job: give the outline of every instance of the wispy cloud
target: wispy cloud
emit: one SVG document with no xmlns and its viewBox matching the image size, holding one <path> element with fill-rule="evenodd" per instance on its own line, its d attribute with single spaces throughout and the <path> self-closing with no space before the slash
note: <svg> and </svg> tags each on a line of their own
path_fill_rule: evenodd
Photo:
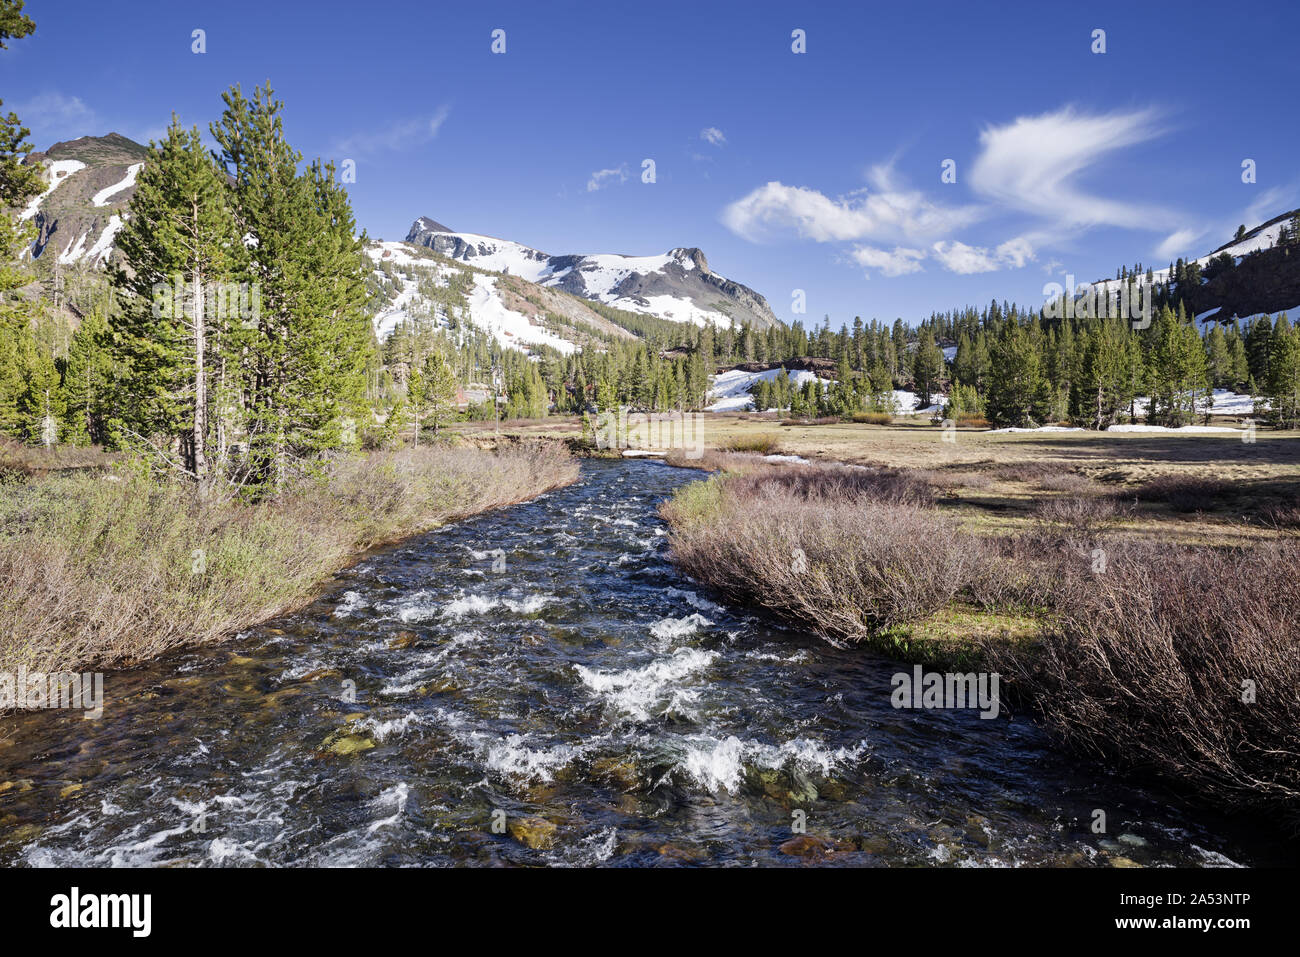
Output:
<svg viewBox="0 0 1300 957">
<path fill-rule="evenodd" d="M 39 149 L 44 149 L 55 141 L 98 133 L 98 115 L 80 97 L 68 95 L 55 91 L 46 91 L 24 101 L 5 104 L 5 111 L 13 110 L 19 117 L 20 121 L 32 131 L 32 139 Z"/>
<path fill-rule="evenodd" d="M 1083 174 L 1118 152 L 1153 140 L 1164 133 L 1158 113 L 1151 109 L 1088 114 L 1068 106 L 1054 111 L 985 128 L 979 136 L 978 152 L 965 179 L 978 202 L 967 205 L 949 204 L 897 182 L 891 163 L 874 167 L 868 173 L 869 187 L 835 198 L 809 187 L 769 182 L 723 208 L 722 223 L 742 238 L 758 242 L 781 230 L 818 243 L 856 242 L 848 257 L 858 265 L 890 277 L 922 271 L 922 261 L 933 259 L 941 268 L 962 275 L 1020 268 L 1037 258 L 1038 249 L 1055 245 L 1087 228 L 1102 226 L 1168 233 L 1161 250 L 1189 244 L 1205 232 L 1189 228 L 1186 217 L 1164 207 L 1091 192 L 1079 184 Z M 959 233 L 977 222 L 1005 216 L 1018 217 L 1021 225 L 1014 237 L 999 243 L 971 243 L 958 238 Z"/>
<path fill-rule="evenodd" d="M 335 141 L 331 149 L 334 154 L 341 156 L 353 156 L 400 150 L 428 143 L 436 138 L 451 111 L 449 105 L 443 105 L 433 114 L 399 120 L 380 130 L 354 135 Z"/>
<path fill-rule="evenodd" d="M 707 127 L 701 131 L 700 136 L 701 139 L 716 147 L 720 147 L 726 144 L 726 138 L 722 131 L 715 127 Z"/>
<path fill-rule="evenodd" d="M 1137 229 L 1151 229 L 1173 224 L 1178 217 L 1162 208 L 1102 196 L 1085 191 L 1077 182 L 1081 173 L 1114 152 L 1155 139 L 1163 133 L 1153 109 L 1088 115 L 1067 107 L 1037 116 L 1021 117 L 1008 124 L 986 128 L 980 135 L 980 150 L 967 179 L 976 193 L 1007 208 L 1039 216 L 1047 225 L 1064 229 L 1095 226 L 1113 226 Z"/>
<path fill-rule="evenodd" d="M 620 183 L 626 182 L 628 178 L 627 164 L 625 163 L 616 168 L 604 169 L 596 171 L 591 174 L 586 187 L 588 192 L 595 192 L 616 181 Z"/>
</svg>

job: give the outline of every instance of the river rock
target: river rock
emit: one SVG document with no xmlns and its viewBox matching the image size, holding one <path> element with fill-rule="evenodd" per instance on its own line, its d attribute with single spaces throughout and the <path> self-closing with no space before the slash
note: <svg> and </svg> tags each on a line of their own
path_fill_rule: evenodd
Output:
<svg viewBox="0 0 1300 957">
<path fill-rule="evenodd" d="M 783 854 L 803 858 L 823 858 L 856 850 L 854 845 L 846 841 L 829 839 L 814 835 L 803 834 L 794 836 L 781 844 L 778 849 Z"/>
<path fill-rule="evenodd" d="M 549 849 L 553 847 L 556 833 L 558 829 L 556 825 L 540 817 L 529 816 L 511 818 L 507 824 L 508 833 L 517 841 L 530 849 L 537 850 Z"/>
<path fill-rule="evenodd" d="M 376 747 L 375 742 L 366 735 L 354 733 L 336 733 L 326 739 L 324 750 L 335 755 L 344 756 L 361 753 Z"/>
<path fill-rule="evenodd" d="M 387 646 L 390 650 L 400 650 L 412 647 L 418 642 L 418 636 L 414 633 L 410 631 L 399 631 L 393 638 L 388 641 Z"/>
<path fill-rule="evenodd" d="M 692 846 L 687 847 L 670 842 L 658 846 L 658 854 L 665 859 L 686 862 L 699 862 L 707 859 L 708 853 L 702 848 Z"/>
<path fill-rule="evenodd" d="M 611 786 L 627 791 L 636 789 L 640 782 L 635 764 L 627 760 L 618 758 L 603 758 L 593 762 L 591 769 L 593 776 L 598 780 Z"/>
</svg>

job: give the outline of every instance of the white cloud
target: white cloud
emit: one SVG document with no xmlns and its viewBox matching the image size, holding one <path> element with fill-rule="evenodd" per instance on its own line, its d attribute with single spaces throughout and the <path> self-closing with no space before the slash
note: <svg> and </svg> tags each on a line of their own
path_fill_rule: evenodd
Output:
<svg viewBox="0 0 1300 957">
<path fill-rule="evenodd" d="M 699 137 L 712 145 L 720 147 L 726 143 L 726 138 L 722 131 L 715 127 L 709 127 L 702 130 Z"/>
<path fill-rule="evenodd" d="M 1079 174 L 1109 154 L 1154 139 L 1163 132 L 1156 126 L 1156 114 L 1150 110 L 1085 115 L 1069 107 L 1034 117 L 1021 117 L 1006 125 L 986 128 L 980 135 L 981 150 L 967 178 L 974 191 L 1013 209 L 1034 214 L 1062 229 L 1103 225 L 1142 229 L 1173 225 L 1176 217 L 1162 209 L 1090 194 L 1077 185 Z"/>
<path fill-rule="evenodd" d="M 431 116 L 424 116 L 398 121 L 383 129 L 369 133 L 351 136 L 335 142 L 331 151 L 339 156 L 361 155 L 384 151 L 392 151 L 428 143 L 436 137 L 450 113 L 450 107 L 444 104 Z"/>
<path fill-rule="evenodd" d="M 840 198 L 833 199 L 814 189 L 786 185 L 777 181 L 770 182 L 727 206 L 722 212 L 722 222 L 736 234 L 751 241 L 759 241 L 769 228 L 792 229 L 799 236 L 819 242 L 872 239 L 900 239 L 913 240 L 943 234 L 972 222 L 979 217 L 979 211 L 972 207 L 948 208 L 932 202 L 919 192 L 899 188 L 893 183 L 888 167 L 876 167 L 871 174 L 875 191 L 860 190 Z"/>
<path fill-rule="evenodd" d="M 777 230 L 820 243 L 857 242 L 849 254 L 856 264 L 890 277 L 922 271 L 922 262 L 930 257 L 948 271 L 964 275 L 1020 268 L 1036 260 L 1038 250 L 1051 248 L 1089 228 L 1100 226 L 1165 233 L 1157 255 L 1164 259 L 1168 250 L 1188 248 L 1207 233 L 1207 228 L 1192 228 L 1184 214 L 1144 201 L 1129 201 L 1120 190 L 1109 195 L 1087 188 L 1086 176 L 1108 160 L 1163 135 L 1159 115 L 1152 108 L 1089 114 L 1069 106 L 985 128 L 979 136 L 979 150 L 964 179 L 979 202 L 973 205 L 952 205 L 895 182 L 890 165 L 877 166 L 868 173 L 869 188 L 835 198 L 809 187 L 769 182 L 723 208 L 720 220 L 735 234 L 756 243 Z M 958 237 L 967 226 L 994 216 L 1015 216 L 1020 222 L 1016 237 L 992 246 L 962 241 Z M 1265 216 L 1247 216 L 1251 225 Z M 1258 204 L 1272 210 L 1278 202 Z"/>
<path fill-rule="evenodd" d="M 992 250 L 986 247 L 973 246 L 957 241 L 942 241 L 934 243 L 932 247 L 935 257 L 946 270 L 963 275 L 997 271 L 1004 268 L 1021 268 L 1029 261 L 1035 258 L 1032 246 L 1023 236 L 1002 243 Z"/>
<path fill-rule="evenodd" d="M 610 184 L 616 178 L 619 183 L 626 182 L 628 178 L 627 165 L 623 164 L 616 168 L 604 169 L 592 173 L 586 187 L 588 192 L 595 192 Z"/>
<path fill-rule="evenodd" d="M 892 277 L 921 271 L 920 261 L 924 259 L 926 255 L 922 249 L 896 247 L 891 251 L 863 245 L 855 247 L 851 253 L 852 258 L 862 267 L 879 271 L 883 276 Z"/>
</svg>

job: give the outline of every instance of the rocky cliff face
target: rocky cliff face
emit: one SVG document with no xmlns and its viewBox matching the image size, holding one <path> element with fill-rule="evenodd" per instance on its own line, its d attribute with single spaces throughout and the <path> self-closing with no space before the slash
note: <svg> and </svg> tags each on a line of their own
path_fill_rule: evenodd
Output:
<svg viewBox="0 0 1300 957">
<path fill-rule="evenodd" d="M 747 286 L 712 272 L 700 248 L 677 248 L 659 256 L 585 255 L 553 255 L 513 242 L 475 234 L 453 232 L 424 216 L 414 222 L 405 240 L 484 269 L 516 275 L 540 285 L 554 287 L 574 295 L 623 309 L 683 322 L 748 325 L 759 331 L 780 324 L 763 296 Z"/>
</svg>

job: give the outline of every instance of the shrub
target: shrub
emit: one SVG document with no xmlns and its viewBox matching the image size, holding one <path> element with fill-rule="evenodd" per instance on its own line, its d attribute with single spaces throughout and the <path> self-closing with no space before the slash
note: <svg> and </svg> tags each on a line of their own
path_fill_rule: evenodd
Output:
<svg viewBox="0 0 1300 957">
<path fill-rule="evenodd" d="M 1164 474 L 1150 480 L 1138 488 L 1136 495 L 1139 501 L 1167 503 L 1171 509 L 1181 512 L 1192 512 L 1212 509 L 1220 503 L 1225 493 L 1231 488 L 1230 483 L 1207 477 Z"/>
<path fill-rule="evenodd" d="M 662 509 L 672 529 L 670 540 L 673 559 L 686 573 L 734 600 L 752 603 L 789 622 L 811 628 L 835 644 L 859 642 L 895 625 L 922 619 L 945 605 L 972 579 L 984 555 L 981 541 L 915 500 L 929 495 L 928 487 L 907 475 L 840 468 L 803 467 L 714 477 L 711 492 L 681 490 Z"/>
<path fill-rule="evenodd" d="M 1057 475 L 1062 471 L 1061 466 L 1050 462 L 1026 461 L 995 467 L 990 473 L 996 480 L 1014 482 L 1032 482 L 1041 480 L 1049 476 Z"/>
<path fill-rule="evenodd" d="M 820 426 L 836 424 L 840 424 L 843 420 L 838 416 L 823 416 L 814 418 L 790 418 L 782 420 L 779 424 L 783 426 Z"/>
<path fill-rule="evenodd" d="M 890 425 L 893 420 L 893 414 L 886 412 L 859 411 L 852 414 L 851 419 L 854 423 L 876 425 Z"/>
<path fill-rule="evenodd" d="M 1061 492 L 1073 495 L 1080 495 L 1088 493 L 1096 488 L 1094 481 L 1087 476 L 1071 472 L 1064 472 L 1058 474 L 1045 476 L 1038 481 L 1037 488 L 1042 491 Z"/>
<path fill-rule="evenodd" d="M 1074 496 L 1049 499 L 1038 504 L 1032 511 L 1037 524 L 1030 534 L 1039 541 L 1049 545 L 1062 545 L 1071 549 L 1088 550 L 1096 547 L 1101 535 L 1118 521 L 1128 516 L 1128 511 L 1122 504 L 1110 498 L 1091 496 Z"/>
<path fill-rule="evenodd" d="M 1043 717 L 1065 741 L 1083 751 L 1109 756 L 1122 766 L 1146 768 L 1189 785 L 1199 796 L 1222 806 L 1284 810 L 1293 826 L 1300 822 L 1300 763 L 1294 758 L 1300 725 L 1300 623 L 1300 542 L 1284 541 L 1231 552 L 1163 545 L 1129 546 L 1111 555 L 1106 573 L 1074 579 L 1069 597 L 1060 602 L 1059 622 L 1045 636 L 1041 655 L 1024 671 Z"/>
<path fill-rule="evenodd" d="M 779 436 L 767 433 L 758 433 L 754 434 L 735 436 L 724 441 L 720 447 L 723 451 L 740 452 L 749 452 L 763 454 L 774 454 L 780 451 Z"/>
</svg>

